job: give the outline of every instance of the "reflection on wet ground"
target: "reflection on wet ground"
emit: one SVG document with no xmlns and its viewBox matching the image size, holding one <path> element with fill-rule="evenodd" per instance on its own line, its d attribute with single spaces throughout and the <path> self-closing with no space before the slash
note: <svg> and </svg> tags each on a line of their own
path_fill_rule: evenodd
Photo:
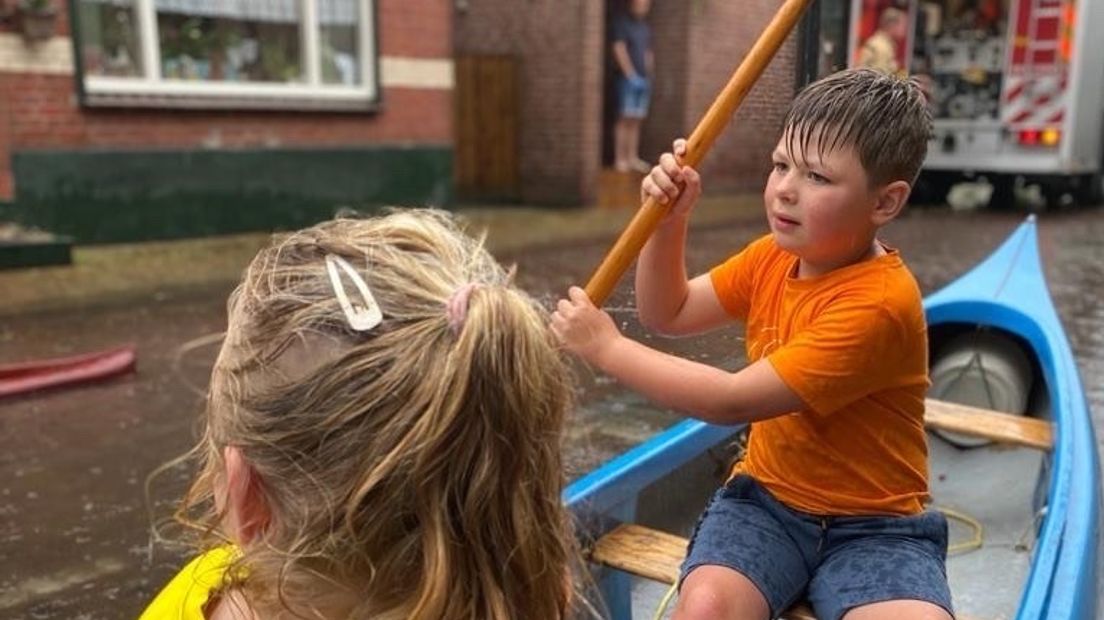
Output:
<svg viewBox="0 0 1104 620">
<path fill-rule="evenodd" d="M 180 551 L 149 543 L 150 515 L 144 497 L 145 478 L 153 469 L 190 447 L 202 389 L 216 350 L 212 344 L 181 352 L 185 344 L 222 329 L 226 288 L 179 296 L 165 295 L 142 304 L 0 318 L 0 363 L 81 352 L 131 341 L 139 345 L 139 374 L 113 382 L 2 402 L 0 411 L 0 616 L 7 618 L 132 618 L 179 564 Z M 1104 417 L 1104 308 L 1098 292 L 1104 284 L 1104 210 L 1046 214 L 1040 224 L 1042 251 L 1051 291 L 1069 335 L 1096 418 Z M 1021 215 L 917 210 L 891 226 L 883 237 L 902 251 L 926 293 L 956 277 L 994 248 L 1020 222 Z M 679 419 L 675 414 L 655 407 L 581 367 L 579 405 L 567 442 L 569 473 L 573 477 Z M 612 241 L 605 237 L 517 251 L 500 258 L 519 264 L 519 282 L 550 305 L 571 283 L 584 283 Z M 645 335 L 635 323 L 629 273 L 607 305 L 616 321 L 630 333 L 656 347 L 731 369 L 743 363 L 741 334 L 736 330 L 694 339 L 670 340 Z M 693 230 L 688 259 L 692 273 L 702 271 L 765 231 L 760 217 L 747 214 L 727 223 Z M 152 513 L 163 518 L 187 481 L 188 472 L 177 467 L 156 481 Z"/>
</svg>

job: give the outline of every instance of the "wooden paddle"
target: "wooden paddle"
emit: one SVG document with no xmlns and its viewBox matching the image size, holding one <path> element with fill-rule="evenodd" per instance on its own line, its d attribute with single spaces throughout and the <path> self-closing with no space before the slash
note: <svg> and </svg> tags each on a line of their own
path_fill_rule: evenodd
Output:
<svg viewBox="0 0 1104 620">
<path fill-rule="evenodd" d="M 680 160 L 683 165 L 698 166 L 751 88 L 758 79 L 812 0 L 786 0 L 748 53 L 688 139 L 686 155 Z M 596 306 L 602 305 L 669 209 L 650 196 L 643 204 L 604 259 L 586 286 L 586 293 Z"/>
</svg>

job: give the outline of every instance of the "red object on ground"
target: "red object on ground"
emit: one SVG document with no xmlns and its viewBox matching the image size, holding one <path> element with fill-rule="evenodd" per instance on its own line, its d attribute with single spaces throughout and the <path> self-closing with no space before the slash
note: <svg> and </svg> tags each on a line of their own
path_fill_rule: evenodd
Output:
<svg viewBox="0 0 1104 620">
<path fill-rule="evenodd" d="M 103 379 L 133 371 L 136 365 L 136 353 L 133 344 L 97 352 L 67 357 L 0 365 L 0 397 L 22 394 L 41 389 L 81 383 Z"/>
</svg>

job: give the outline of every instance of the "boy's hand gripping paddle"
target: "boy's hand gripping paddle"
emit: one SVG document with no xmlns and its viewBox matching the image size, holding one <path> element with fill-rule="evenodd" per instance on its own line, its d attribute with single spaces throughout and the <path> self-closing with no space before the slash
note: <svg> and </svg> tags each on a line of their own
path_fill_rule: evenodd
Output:
<svg viewBox="0 0 1104 620">
<path fill-rule="evenodd" d="M 748 53 L 688 139 L 686 154 L 681 160 L 681 164 L 697 167 L 748 92 L 760 76 L 812 0 L 786 0 Z M 630 264 L 635 260 L 641 249 L 669 208 L 650 196 L 643 204 L 604 259 L 586 286 L 586 293 L 595 305 L 602 306 Z"/>
</svg>

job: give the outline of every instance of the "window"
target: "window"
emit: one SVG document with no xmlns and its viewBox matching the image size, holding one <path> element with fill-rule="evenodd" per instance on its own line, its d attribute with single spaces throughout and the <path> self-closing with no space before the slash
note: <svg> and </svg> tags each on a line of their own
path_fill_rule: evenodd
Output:
<svg viewBox="0 0 1104 620">
<path fill-rule="evenodd" d="M 113 105 L 293 109 L 370 109 L 378 99 L 374 22 L 375 0 L 77 0 L 76 29 L 84 99 L 88 105 Z"/>
</svg>

